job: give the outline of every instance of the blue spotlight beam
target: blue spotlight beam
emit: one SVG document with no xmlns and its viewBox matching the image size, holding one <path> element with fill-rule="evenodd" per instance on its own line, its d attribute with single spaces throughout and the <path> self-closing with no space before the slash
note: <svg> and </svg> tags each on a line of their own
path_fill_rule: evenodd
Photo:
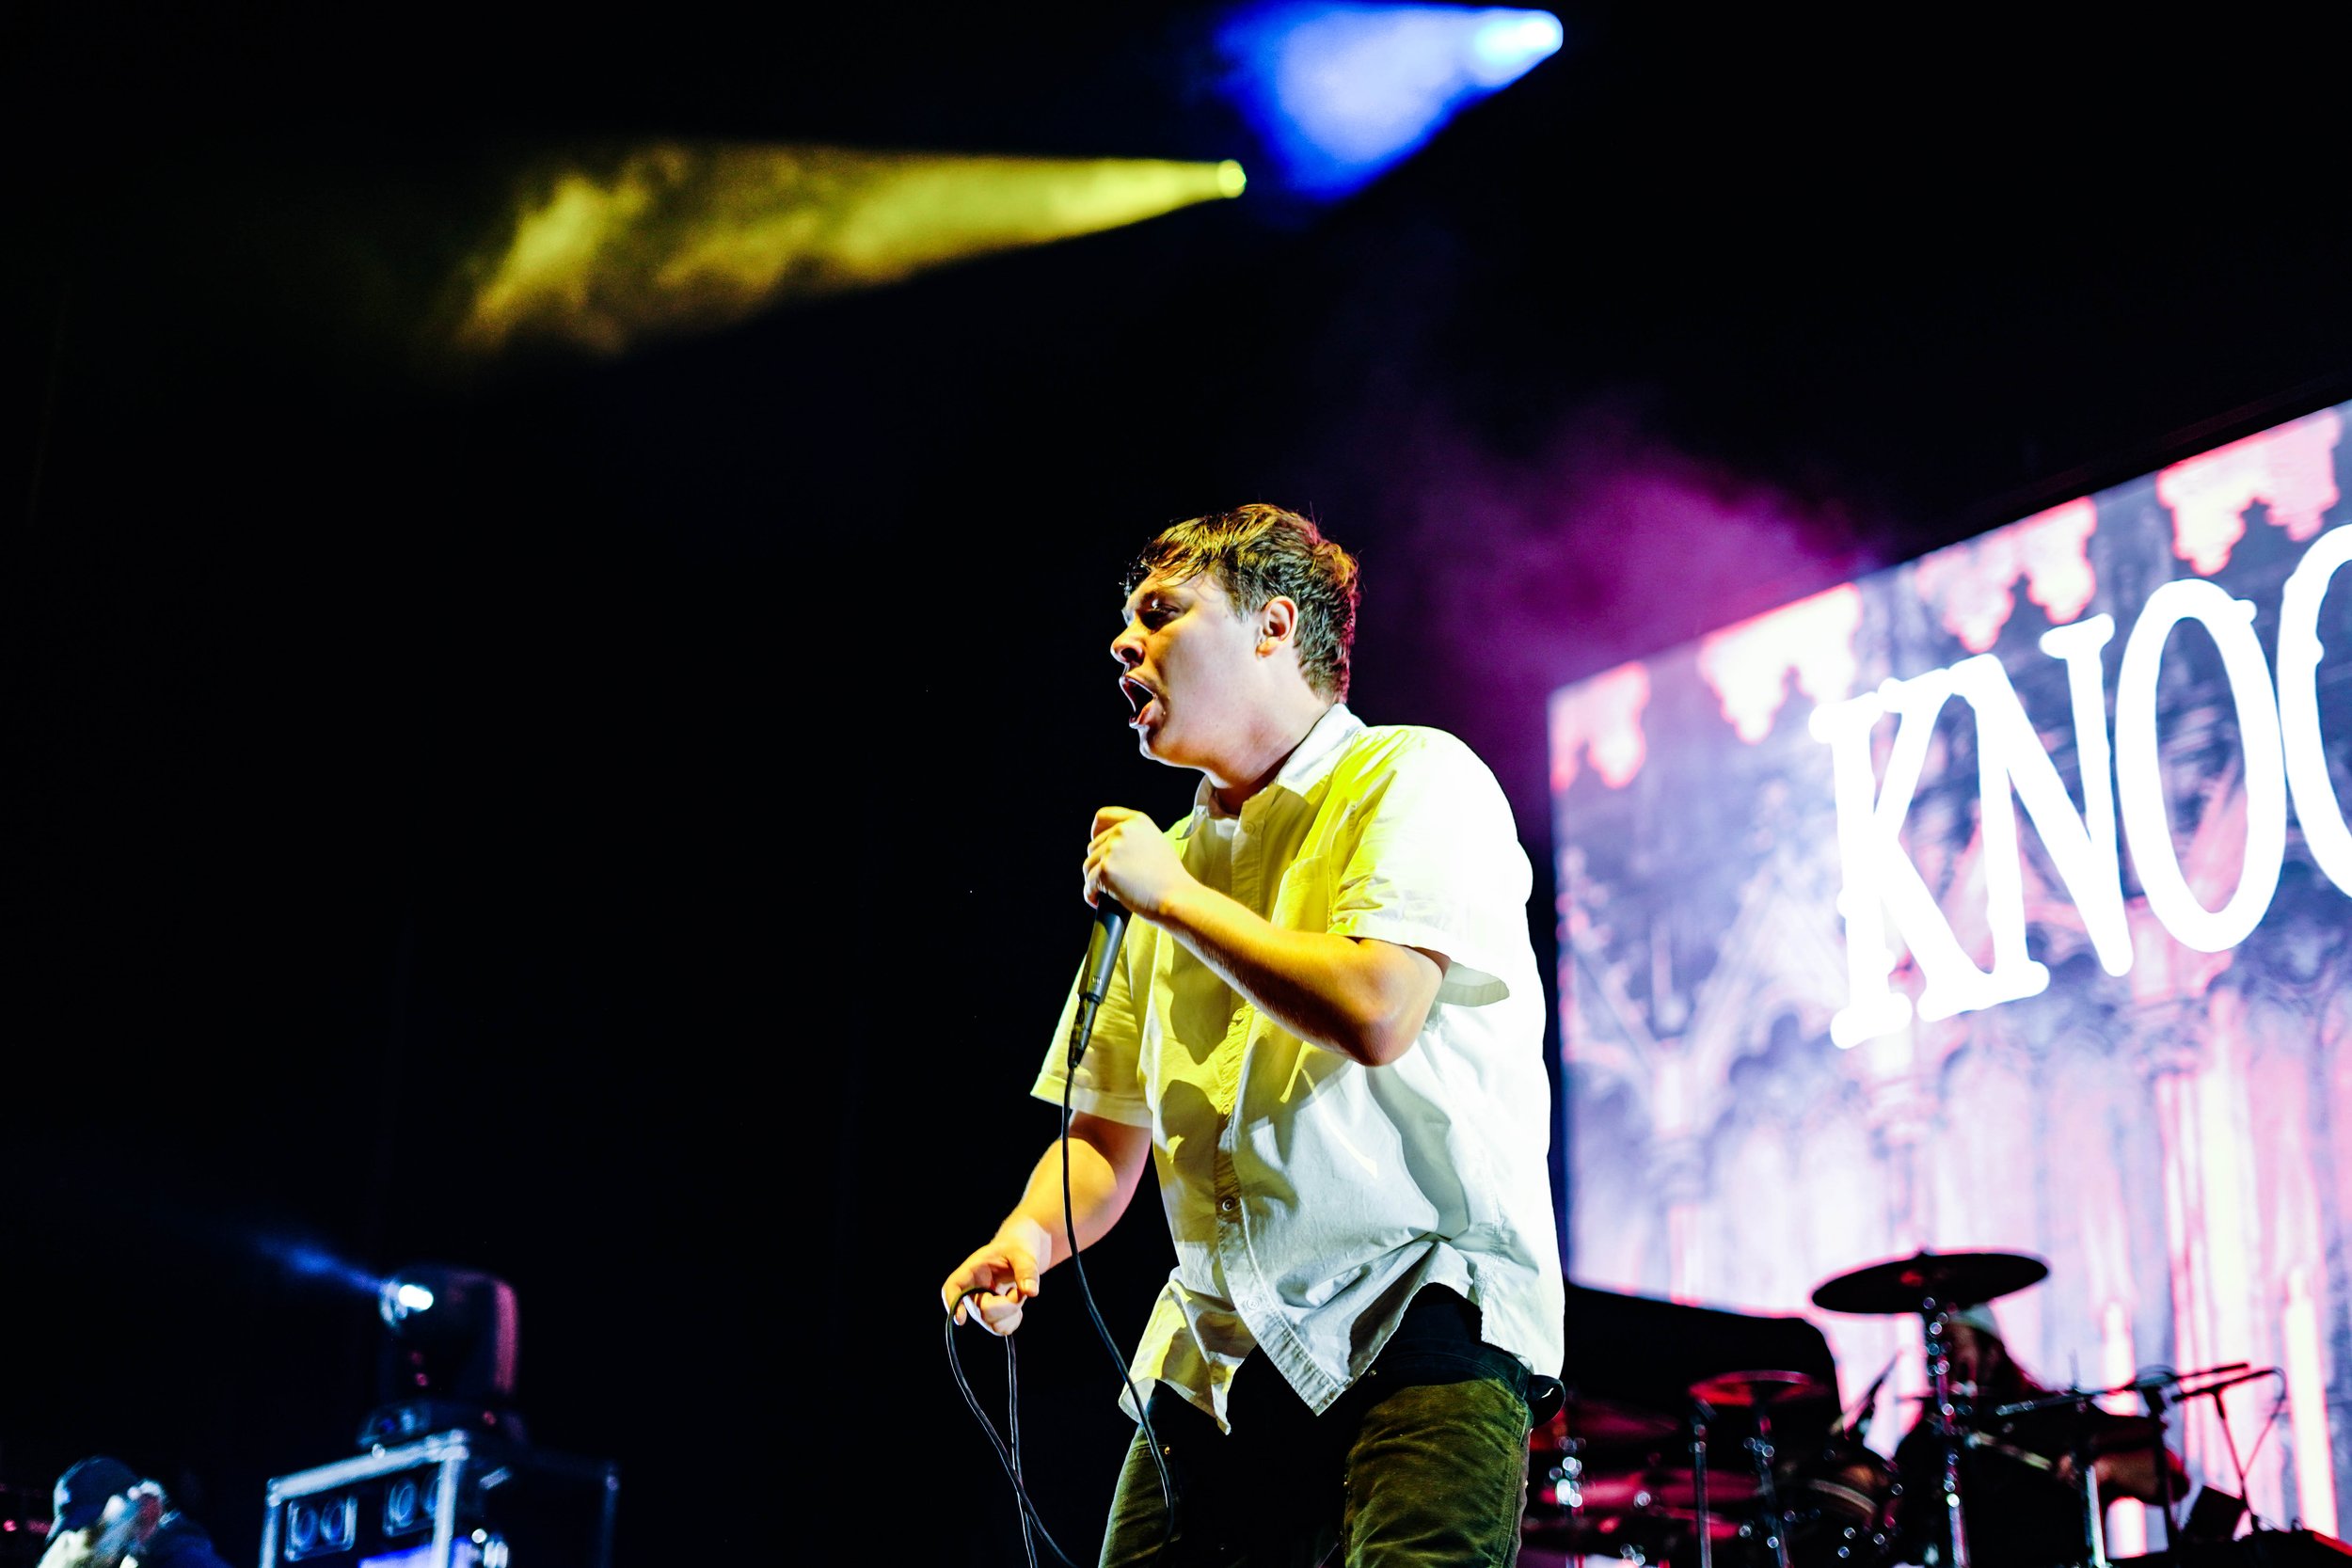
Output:
<svg viewBox="0 0 2352 1568">
<path fill-rule="evenodd" d="M 1232 13 L 1218 28 L 1218 45 L 1228 66 L 1225 92 L 1262 140 L 1289 190 L 1324 200 L 1348 195 L 1420 148 L 1467 104 L 1504 87 L 1560 48 L 1565 35 L 1558 18 L 1541 10 L 1432 5 L 1333 4 L 1315 0 L 1273 0 Z"/>
<path fill-rule="evenodd" d="M 369 1296 L 376 1295 L 385 1283 L 380 1276 L 308 1241 L 286 1236 L 262 1236 L 253 1239 L 258 1250 L 294 1278 L 319 1280 Z"/>
</svg>

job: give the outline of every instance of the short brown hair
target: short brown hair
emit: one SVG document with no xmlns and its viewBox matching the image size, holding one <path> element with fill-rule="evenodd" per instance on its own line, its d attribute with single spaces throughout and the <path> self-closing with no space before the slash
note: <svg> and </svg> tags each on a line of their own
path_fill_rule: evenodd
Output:
<svg viewBox="0 0 2352 1568">
<path fill-rule="evenodd" d="M 1346 697 L 1359 592 L 1358 563 L 1347 551 L 1327 538 L 1311 519 L 1275 505 L 1252 502 L 1232 511 L 1173 523 L 1156 534 L 1129 566 L 1121 590 L 1127 594 L 1153 573 L 1180 581 L 1207 572 L 1240 613 L 1253 613 L 1277 596 L 1291 598 L 1300 610 L 1295 641 L 1303 675 L 1317 692 L 1335 701 Z"/>
</svg>

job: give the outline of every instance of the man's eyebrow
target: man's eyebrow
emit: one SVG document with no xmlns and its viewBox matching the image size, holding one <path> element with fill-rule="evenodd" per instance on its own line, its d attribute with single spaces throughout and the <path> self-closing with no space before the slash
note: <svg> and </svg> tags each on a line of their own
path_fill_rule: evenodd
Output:
<svg viewBox="0 0 2352 1568">
<path fill-rule="evenodd" d="M 1131 594 L 1122 607 L 1122 613 L 1130 618 L 1143 609 L 1156 603 L 1176 604 L 1175 594 L 1181 584 L 1174 583 L 1145 584 Z"/>
</svg>

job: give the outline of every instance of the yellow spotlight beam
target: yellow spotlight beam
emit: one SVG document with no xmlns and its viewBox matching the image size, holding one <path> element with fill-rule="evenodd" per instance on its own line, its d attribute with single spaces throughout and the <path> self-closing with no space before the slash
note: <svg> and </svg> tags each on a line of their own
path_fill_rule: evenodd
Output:
<svg viewBox="0 0 2352 1568">
<path fill-rule="evenodd" d="M 1139 160 L 1068 160 L 862 151 L 822 147 L 655 145 L 596 168 L 576 166 L 548 168 L 526 184 L 497 241 L 463 267 L 453 339 L 462 349 L 487 355 L 522 341 L 556 341 L 614 354 L 649 336 L 726 325 L 783 302 L 889 283 L 948 261 L 1117 228 L 1202 201 L 1241 195 L 1239 165 Z"/>
</svg>

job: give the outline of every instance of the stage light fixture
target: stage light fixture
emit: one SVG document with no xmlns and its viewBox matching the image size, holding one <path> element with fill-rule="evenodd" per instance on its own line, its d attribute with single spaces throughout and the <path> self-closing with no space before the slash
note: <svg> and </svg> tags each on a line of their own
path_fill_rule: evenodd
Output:
<svg viewBox="0 0 2352 1568">
<path fill-rule="evenodd" d="M 1558 18 L 1548 12 L 1534 10 L 1489 12 L 1470 35 L 1466 65 L 1477 85 L 1492 90 L 1505 86 L 1560 49 L 1565 34 Z"/>
<path fill-rule="evenodd" d="M 478 1270 L 427 1263 L 373 1281 L 373 1294 L 385 1332 L 380 1373 L 384 1400 L 359 1428 L 360 1452 L 267 1481 L 262 1544 L 262 1568 L 504 1568 L 511 1562 L 610 1568 L 619 1479 L 615 1465 L 542 1449 L 529 1441 L 513 1408 L 517 1321 L 516 1292 L 504 1281 Z"/>
<path fill-rule="evenodd" d="M 1267 147 L 1290 191 L 1325 200 L 1353 192 L 1426 143 L 1461 108 L 1507 86 L 1563 46 L 1564 31 L 1558 17 L 1541 10 L 1428 5 L 1331 4 L 1307 0 L 1275 0 L 1232 13 L 1218 29 L 1218 45 L 1228 66 L 1226 94 Z"/>
<path fill-rule="evenodd" d="M 1119 228 L 1200 202 L 1238 198 L 1247 183 L 1239 164 L 1127 159 L 1063 159 L 864 151 L 827 147 L 652 144 L 615 157 L 548 164 L 524 179 L 498 232 L 458 273 L 448 307 L 448 338 L 459 351 L 483 356 L 534 340 L 617 354 L 654 335 L 725 326 L 783 303 L 887 284 L 958 260 Z"/>
<path fill-rule="evenodd" d="M 379 1374 L 381 1403 L 361 1425 L 359 1445 L 371 1447 L 452 1428 L 520 1434 L 513 1406 L 518 1342 L 518 1314 L 516 1294 L 507 1283 L 483 1272 L 433 1263 L 405 1269 L 380 1282 L 377 1312 L 387 1331 Z"/>
</svg>

